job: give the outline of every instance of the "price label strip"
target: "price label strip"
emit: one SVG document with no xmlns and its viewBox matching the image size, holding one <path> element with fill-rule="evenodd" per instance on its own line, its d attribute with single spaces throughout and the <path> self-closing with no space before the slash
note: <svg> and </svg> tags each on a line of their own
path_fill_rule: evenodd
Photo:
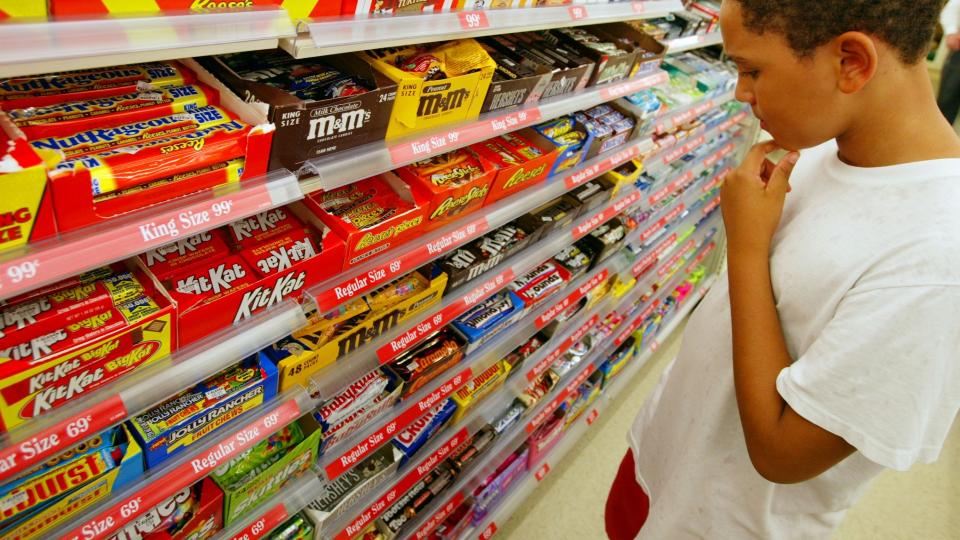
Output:
<svg viewBox="0 0 960 540">
<path fill-rule="evenodd" d="M 490 522 L 488 526 L 484 529 L 478 537 L 479 540 L 488 540 L 494 536 L 497 532 L 497 526 L 495 522 Z"/>
<path fill-rule="evenodd" d="M 458 17 L 461 28 L 465 30 L 476 30 L 489 28 L 490 24 L 485 11 L 468 11 L 466 12 L 458 12 Z"/>
<path fill-rule="evenodd" d="M 414 270 L 425 263 L 451 251 L 474 239 L 478 238 L 490 230 L 489 222 L 486 217 L 479 217 L 451 231 L 429 241 L 395 258 L 360 275 L 345 280 L 313 296 L 321 311 L 330 311 L 345 302 L 372 290 Z"/>
<path fill-rule="evenodd" d="M 268 510 L 257 519 L 240 532 L 230 538 L 233 540 L 257 540 L 264 537 L 274 529 L 285 521 L 289 516 L 284 504 L 281 503 Z"/>
<path fill-rule="evenodd" d="M 82 231 L 68 234 L 57 241 L 46 242 L 46 246 L 19 257 L 0 263 L 0 298 L 8 298 L 37 287 L 77 274 L 101 264 L 105 264 L 167 244 L 179 238 L 195 234 L 280 205 L 302 197 L 294 177 L 290 175 L 279 181 L 264 183 L 212 198 L 205 196 L 203 201 L 187 204 L 165 205 L 166 210 L 144 212 L 145 216 L 124 218 L 112 221 L 92 234 Z M 298 195 L 291 196 L 287 184 L 293 184 Z"/>
<path fill-rule="evenodd" d="M 457 491 L 450 500 L 437 510 L 437 512 L 433 515 L 426 522 L 412 537 L 418 540 L 422 540 L 429 537 L 437 527 L 453 513 L 463 502 L 465 497 L 462 491 Z"/>
<path fill-rule="evenodd" d="M 128 416 L 127 409 L 119 395 L 115 395 L 101 401 L 96 402 L 87 409 L 70 416 L 32 437 L 19 443 L 15 443 L 0 451 L 0 481 L 4 480 L 24 471 L 66 449 L 114 425 Z"/>
<path fill-rule="evenodd" d="M 65 540 L 98 540 L 109 537 L 112 533 L 135 517 L 152 508 L 176 492 L 189 486 L 211 473 L 215 469 L 266 438 L 283 426 L 297 419 L 302 414 L 296 399 L 291 399 L 269 412 L 257 418 L 205 452 L 190 459 L 158 476 L 152 478 L 148 489 L 142 489 L 118 500 L 97 515 L 86 520 L 62 536 Z"/>
</svg>

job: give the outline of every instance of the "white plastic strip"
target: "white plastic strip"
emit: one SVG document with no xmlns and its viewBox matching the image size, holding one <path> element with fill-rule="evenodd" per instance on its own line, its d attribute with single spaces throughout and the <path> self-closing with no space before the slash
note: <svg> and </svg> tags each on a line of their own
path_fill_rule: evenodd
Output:
<svg viewBox="0 0 960 540">
<path fill-rule="evenodd" d="M 504 9 L 384 16 L 330 18 L 304 22 L 301 26 L 309 36 L 302 34 L 293 40 L 284 40 L 283 47 L 299 58 L 412 43 L 421 43 L 488 35 L 620 21 L 630 19 L 640 19 L 661 17 L 684 8 L 679 0 L 648 0 L 640 1 L 570 6 Z"/>
<path fill-rule="evenodd" d="M 280 38 L 294 36 L 295 29 L 286 12 L 279 8 L 265 10 L 183 14 L 163 16 L 60 20 L 37 23 L 4 23 L 0 38 L 0 77 L 6 77 L 193 56 L 199 56 L 276 47 Z"/>
</svg>

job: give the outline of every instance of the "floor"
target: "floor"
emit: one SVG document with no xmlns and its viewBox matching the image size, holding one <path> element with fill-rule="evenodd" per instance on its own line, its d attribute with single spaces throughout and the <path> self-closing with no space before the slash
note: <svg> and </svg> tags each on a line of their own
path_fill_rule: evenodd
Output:
<svg viewBox="0 0 960 540">
<path fill-rule="evenodd" d="M 583 439 L 551 473 L 531 496 L 498 531 L 497 537 L 505 539 L 523 539 L 536 538 L 589 540 L 605 538 L 602 519 L 604 501 L 620 460 L 627 448 L 625 434 L 633 418 L 665 367 L 676 354 L 682 327 L 637 376 L 634 392 L 621 394 L 617 405 L 608 409 Z M 940 460 L 936 464 L 916 467 L 907 473 L 885 473 L 875 483 L 868 494 L 848 514 L 846 519 L 834 536 L 834 540 L 897 540 L 901 539 L 960 540 L 960 421 L 954 427 Z"/>
</svg>

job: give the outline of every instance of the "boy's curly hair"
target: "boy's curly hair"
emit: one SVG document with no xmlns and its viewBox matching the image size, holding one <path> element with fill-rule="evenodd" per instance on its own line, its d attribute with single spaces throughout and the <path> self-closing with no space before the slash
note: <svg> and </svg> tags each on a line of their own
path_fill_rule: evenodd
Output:
<svg viewBox="0 0 960 540">
<path fill-rule="evenodd" d="M 916 64 L 927 54 L 934 35 L 939 15 L 947 0 L 737 0 L 743 13 L 745 27 L 751 31 L 760 34 L 766 31 L 771 31 L 785 36 L 789 44 L 800 57 L 808 57 L 819 47 L 845 32 L 858 31 L 875 36 L 899 51 L 901 59 L 906 64 Z"/>
</svg>

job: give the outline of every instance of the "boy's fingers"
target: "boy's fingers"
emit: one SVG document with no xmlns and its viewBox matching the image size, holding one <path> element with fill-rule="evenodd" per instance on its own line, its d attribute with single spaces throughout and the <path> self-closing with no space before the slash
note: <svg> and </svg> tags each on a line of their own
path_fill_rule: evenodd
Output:
<svg viewBox="0 0 960 540">
<path fill-rule="evenodd" d="M 754 171 L 758 174 L 761 172 L 763 164 L 766 159 L 766 155 L 781 148 L 775 141 L 771 140 L 763 143 L 759 143 L 753 146 L 744 159 L 742 165 L 748 171 Z"/>
<path fill-rule="evenodd" d="M 790 176 L 800 156 L 798 152 L 791 152 L 783 157 L 779 162 L 771 175 L 767 185 L 767 190 L 778 190 L 785 193 L 791 191 L 789 183 Z"/>
</svg>

